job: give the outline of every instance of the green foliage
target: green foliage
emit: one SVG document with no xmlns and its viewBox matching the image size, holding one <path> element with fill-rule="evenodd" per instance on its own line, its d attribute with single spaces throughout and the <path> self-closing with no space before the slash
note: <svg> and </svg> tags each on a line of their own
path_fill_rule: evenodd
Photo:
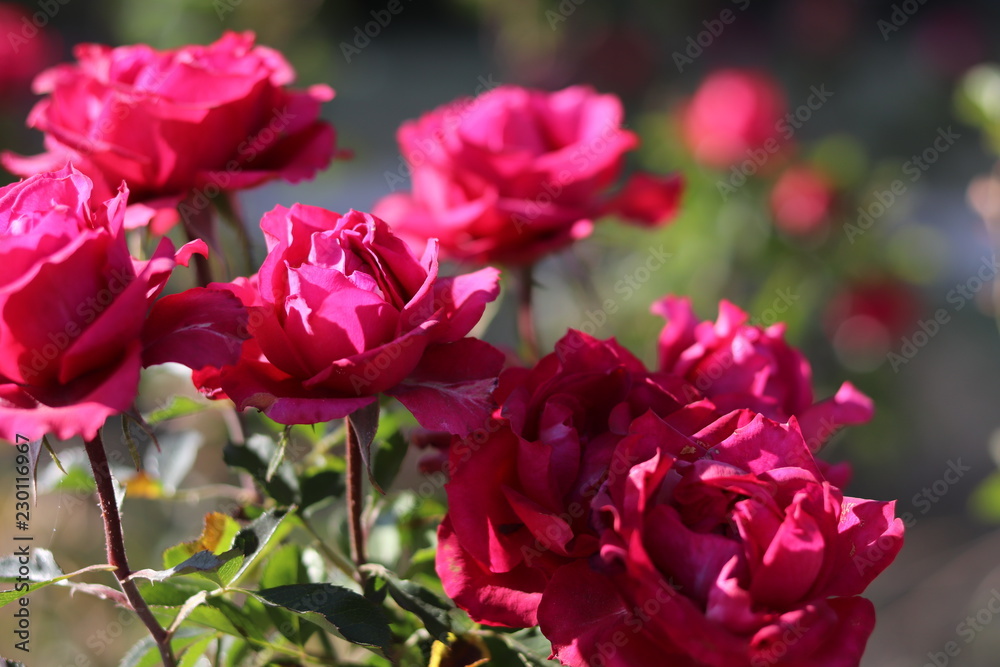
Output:
<svg viewBox="0 0 1000 667">
<path fill-rule="evenodd" d="M 284 608 L 304 618 L 334 631 L 348 641 L 371 649 L 384 656 L 392 653 L 392 636 L 384 613 L 380 607 L 363 596 L 347 589 L 329 584 L 294 584 L 250 592 L 258 599 L 266 604 Z"/>
</svg>

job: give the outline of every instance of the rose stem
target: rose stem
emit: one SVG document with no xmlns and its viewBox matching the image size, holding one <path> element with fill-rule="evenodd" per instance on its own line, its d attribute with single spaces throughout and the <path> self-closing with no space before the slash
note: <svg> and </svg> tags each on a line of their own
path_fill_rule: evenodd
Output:
<svg viewBox="0 0 1000 667">
<path fill-rule="evenodd" d="M 228 193 L 223 193 L 217 200 L 217 207 L 223 220 L 229 223 L 238 237 L 243 253 L 243 270 L 248 277 L 257 271 L 253 258 L 253 246 L 252 241 L 238 207 L 238 202 Z"/>
<path fill-rule="evenodd" d="M 194 254 L 192 258 L 196 272 L 198 287 L 206 287 L 213 281 L 213 277 L 211 268 L 208 258 L 198 254 Z M 197 240 L 199 237 L 185 222 L 185 228 L 189 241 Z"/>
<path fill-rule="evenodd" d="M 348 480 L 348 502 L 350 549 L 350 554 L 355 566 L 359 568 L 358 580 L 363 583 L 365 576 L 359 569 L 366 561 L 364 535 L 362 523 L 363 487 L 363 463 L 361 459 L 360 445 L 349 417 L 345 417 L 345 424 L 346 439 L 345 443 L 346 457 L 346 468 Z"/>
<path fill-rule="evenodd" d="M 161 626 L 140 594 L 134 581 L 128 579 L 131 574 L 126 555 L 120 515 L 117 507 L 114 487 L 106 453 L 99 431 L 95 438 L 85 440 L 85 445 L 94 475 L 104 524 L 108 562 L 116 568 L 114 572 L 120 586 L 136 613 L 148 629 L 157 645 L 165 667 L 176 667 L 176 661 L 171 651 L 168 634 Z"/>
<path fill-rule="evenodd" d="M 529 362 L 534 364 L 540 357 L 540 351 L 532 311 L 533 265 L 529 264 L 518 271 L 518 309 L 517 318 L 519 334 Z"/>
</svg>

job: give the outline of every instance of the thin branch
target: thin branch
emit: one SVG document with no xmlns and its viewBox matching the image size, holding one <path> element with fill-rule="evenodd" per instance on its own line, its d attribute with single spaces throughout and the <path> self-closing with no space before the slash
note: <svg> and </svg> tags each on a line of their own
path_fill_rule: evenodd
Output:
<svg viewBox="0 0 1000 667">
<path fill-rule="evenodd" d="M 115 566 L 115 575 L 130 604 L 149 631 L 157 645 L 165 667 L 176 667 L 176 662 L 169 644 L 169 636 L 156 619 L 140 594 L 136 583 L 128 578 L 131 574 L 126 555 L 121 520 L 117 505 L 114 486 L 106 452 L 99 431 L 94 439 L 85 441 L 85 446 L 95 478 L 104 523 L 108 563 Z"/>
</svg>

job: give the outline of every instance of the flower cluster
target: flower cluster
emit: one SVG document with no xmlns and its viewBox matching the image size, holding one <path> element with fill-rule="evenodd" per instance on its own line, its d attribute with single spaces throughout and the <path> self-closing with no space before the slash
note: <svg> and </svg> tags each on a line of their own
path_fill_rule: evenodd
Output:
<svg viewBox="0 0 1000 667">
<path fill-rule="evenodd" d="M 875 620 L 871 603 L 858 596 L 901 548 L 903 525 L 894 515 L 894 504 L 846 497 L 814 455 L 795 416 L 777 422 L 754 408 L 769 403 L 782 382 L 760 382 L 712 400 L 674 370 L 652 371 L 612 340 L 601 341 L 571 330 L 534 369 L 507 369 L 497 390 L 499 429 L 481 446 L 458 440 L 451 447 L 448 515 L 439 531 L 438 572 L 448 593 L 479 622 L 516 627 L 540 626 L 561 663 L 578 667 L 669 663 L 686 665 L 857 664 Z M 772 378 L 784 369 L 785 390 L 803 391 L 808 366 L 789 374 L 777 358 L 748 357 L 741 370 Z M 885 556 L 871 566 L 859 568 L 852 558 L 877 544 Z M 684 325 L 667 325 L 663 338 L 682 340 Z M 667 345 L 664 366 L 674 363 Z M 851 391 L 854 402 L 865 398 Z"/>
</svg>

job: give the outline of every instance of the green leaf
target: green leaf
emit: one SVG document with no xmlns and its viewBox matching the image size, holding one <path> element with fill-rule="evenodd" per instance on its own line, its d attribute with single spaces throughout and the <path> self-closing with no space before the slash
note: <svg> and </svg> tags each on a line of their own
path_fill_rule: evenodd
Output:
<svg viewBox="0 0 1000 667">
<path fill-rule="evenodd" d="M 558 663 L 546 659 L 551 652 L 551 643 L 535 628 L 529 628 L 508 634 L 499 635 L 526 667 L 544 667 Z"/>
<path fill-rule="evenodd" d="M 401 608 L 417 616 L 431 635 L 440 641 L 444 641 L 448 633 L 454 631 L 451 614 L 453 606 L 426 588 L 412 581 L 402 580 L 387 572 L 382 575 L 387 579 L 389 594 Z"/>
<path fill-rule="evenodd" d="M 233 548 L 242 550 L 244 558 L 243 562 L 237 571 L 224 583 L 228 585 L 238 581 L 261 555 L 279 543 L 284 536 L 291 530 L 291 523 L 285 523 L 286 519 L 294 508 L 290 510 L 271 510 L 259 517 L 238 533 L 233 542 Z"/>
<path fill-rule="evenodd" d="M 269 484 L 272 480 L 273 476 L 282 462 L 284 461 L 286 451 L 290 438 L 291 426 L 286 426 L 281 433 L 276 450 L 269 461 L 265 475 L 265 479 Z"/>
<path fill-rule="evenodd" d="M 90 494 L 96 492 L 96 483 L 90 471 L 81 464 L 71 465 L 67 469 L 66 474 L 57 478 L 51 486 L 49 490 L 56 490 L 69 493 Z"/>
<path fill-rule="evenodd" d="M 376 574 L 365 579 L 363 587 L 363 593 L 365 597 L 376 604 L 381 605 L 385 600 L 388 594 L 388 580 L 379 574 Z"/>
<path fill-rule="evenodd" d="M 277 473 L 268 479 L 267 474 L 270 462 L 277 453 L 277 446 L 268 436 L 255 435 L 250 437 L 245 445 L 228 444 L 223 451 L 223 459 L 227 465 L 244 470 L 250 474 L 267 495 L 282 505 L 288 506 L 297 503 L 299 499 L 299 491 L 297 481 L 291 471 L 291 466 L 285 462 L 278 466 Z"/>
<path fill-rule="evenodd" d="M 343 463 L 341 459 L 334 459 L 332 463 L 328 463 L 325 467 L 308 471 L 300 478 L 299 483 L 301 491 L 301 500 L 300 511 L 304 512 L 308 509 L 326 500 L 340 497 L 344 494 L 345 486 Z"/>
<path fill-rule="evenodd" d="M 195 625 L 214 630 L 240 638 L 248 638 L 259 641 L 263 641 L 263 635 L 251 618 L 232 603 L 220 597 L 211 597 L 203 604 L 194 608 L 186 617 L 182 627 Z M 173 607 L 156 607 L 152 610 L 157 617 L 165 626 L 169 626 L 177 616 L 180 610 Z"/>
<path fill-rule="evenodd" d="M 241 570 L 245 557 L 242 553 L 225 563 L 218 569 L 217 574 L 220 583 L 225 586 L 231 582 Z"/>
<path fill-rule="evenodd" d="M 165 406 L 149 413 L 144 416 L 145 421 L 148 425 L 152 426 L 164 421 L 197 413 L 207 409 L 208 405 L 191 398 L 184 396 L 174 396 L 171 402 Z"/>
<path fill-rule="evenodd" d="M 132 418 L 125 413 L 121 413 L 121 425 L 125 441 L 135 467 L 136 471 L 142 470 L 142 461 L 136 444 L 130 429 L 130 421 Z"/>
<path fill-rule="evenodd" d="M 347 418 L 353 432 L 353 437 L 357 442 L 363 464 L 368 474 L 369 479 L 374 488 L 384 496 L 384 490 L 380 487 L 373 474 L 373 461 L 371 446 L 378 430 L 379 414 L 379 405 L 377 401 L 373 401 L 372 403 L 351 413 Z"/>
<path fill-rule="evenodd" d="M 379 444 L 375 452 L 372 473 L 377 485 L 382 489 L 390 488 L 398 473 L 409 448 L 409 443 L 400 431 L 394 430 L 386 438 L 378 437 Z"/>
<path fill-rule="evenodd" d="M 122 659 L 118 667 L 157 667 L 162 664 L 158 648 L 152 638 L 147 636 L 132 647 Z M 180 628 L 171 639 L 171 647 L 175 654 L 197 641 L 203 634 L 203 630 L 192 628 Z"/>
<path fill-rule="evenodd" d="M 42 444 L 50 456 L 54 464 L 64 475 L 67 473 L 60 460 L 49 441 L 48 440 L 47 436 L 43 436 L 42 440 Z M 34 465 L 32 467 L 35 472 L 37 472 L 37 458 L 36 456 Z"/>
<path fill-rule="evenodd" d="M 246 664 L 251 664 L 248 659 L 254 652 L 254 647 L 247 641 L 236 639 L 228 646 L 225 656 L 224 667 L 240 667 Z"/>
<path fill-rule="evenodd" d="M 209 573 L 216 572 L 223 565 L 234 558 L 243 556 L 237 549 L 233 549 L 218 556 L 207 550 L 200 551 L 176 566 L 163 570 L 146 569 L 133 572 L 130 578 L 142 578 L 152 581 L 160 581 L 175 576 L 194 573 Z"/>
<path fill-rule="evenodd" d="M 218 636 L 214 634 L 210 634 L 198 639 L 185 649 L 178 662 L 178 667 L 195 667 L 200 657 L 201 658 L 212 643 L 217 640 Z"/>
<path fill-rule="evenodd" d="M 263 588 L 268 589 L 288 585 L 307 583 L 310 581 L 301 558 L 303 552 L 298 544 L 287 544 L 277 549 L 268 559 L 263 568 L 259 584 Z M 270 620 L 283 636 L 296 645 L 303 645 L 311 633 L 317 629 L 316 624 L 302 623 L 298 616 L 280 607 L 266 606 L 265 610 Z"/>
<path fill-rule="evenodd" d="M 287 609 L 311 621 L 336 632 L 346 640 L 368 648 L 386 657 L 391 652 L 392 636 L 387 619 L 381 607 L 359 594 L 344 588 L 328 584 L 297 584 L 248 592 L 265 603 Z"/>
<path fill-rule="evenodd" d="M 180 607 L 191 597 L 203 591 L 213 590 L 217 587 L 202 579 L 181 577 L 155 582 L 142 582 L 138 584 L 140 593 L 149 605 L 154 606 Z"/>
<path fill-rule="evenodd" d="M 227 620 L 231 624 L 239 631 L 241 635 L 247 638 L 260 641 L 264 641 L 264 636 L 262 631 L 252 617 L 232 602 L 222 597 L 212 597 L 206 601 L 207 609 L 214 609 L 223 615 Z"/>
</svg>

